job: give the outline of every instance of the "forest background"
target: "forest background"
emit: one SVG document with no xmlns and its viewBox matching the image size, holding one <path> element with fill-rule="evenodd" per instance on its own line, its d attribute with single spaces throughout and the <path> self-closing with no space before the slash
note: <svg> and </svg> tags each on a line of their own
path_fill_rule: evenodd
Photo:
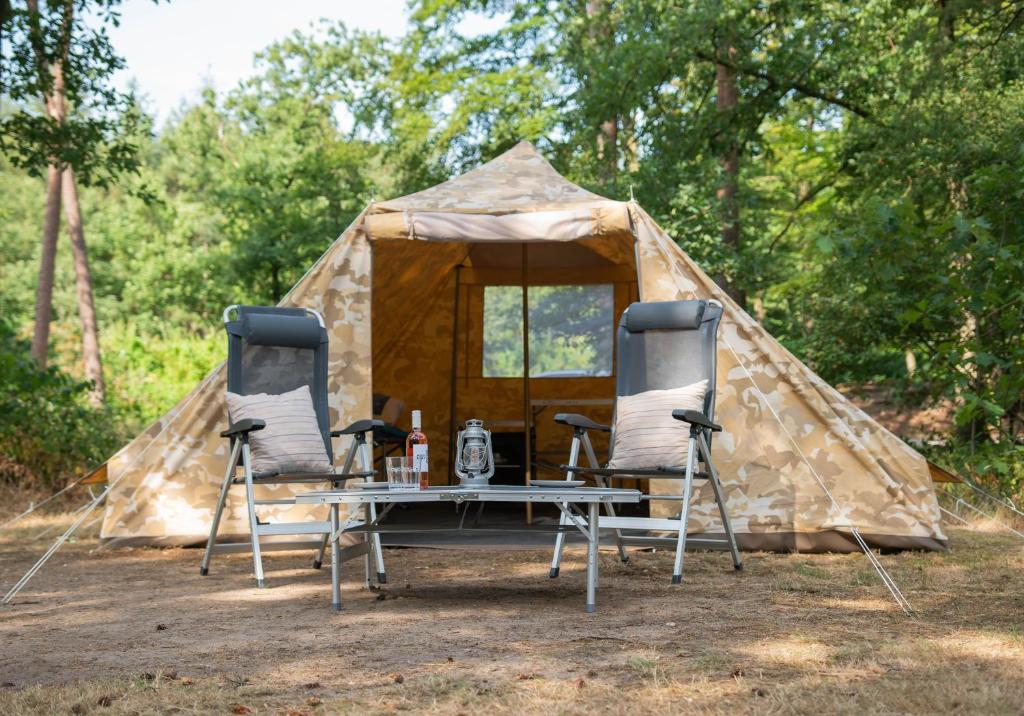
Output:
<svg viewBox="0 0 1024 716">
<path fill-rule="evenodd" d="M 920 448 L 945 465 L 1014 496 L 1024 487 L 1024 1 L 586 0 L 414 0 L 408 7 L 408 31 L 398 38 L 351 30 L 327 19 L 266 48 L 256 57 L 256 74 L 225 93 L 206 88 L 197 101 L 180 106 L 158 130 L 138 92 L 115 90 L 109 78 L 124 65 L 109 43 L 108 29 L 120 21 L 118 0 L 0 1 L 0 480 L 54 486 L 98 463 L 179 399 L 226 353 L 219 312 L 229 303 L 275 303 L 369 201 L 420 190 L 488 160 L 523 139 L 530 140 L 572 181 L 616 200 L 634 196 L 695 260 L 793 352 L 833 385 L 881 390 L 898 410 L 940 409 L 954 419 L 936 422 Z M 495 30 L 466 35 L 466 17 L 489 16 Z M 42 321 L 48 281 L 52 280 L 52 319 Z"/>
</svg>

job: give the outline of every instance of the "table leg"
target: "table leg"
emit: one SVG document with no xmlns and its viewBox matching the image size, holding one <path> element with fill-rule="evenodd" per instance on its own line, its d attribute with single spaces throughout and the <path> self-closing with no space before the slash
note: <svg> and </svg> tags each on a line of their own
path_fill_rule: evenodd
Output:
<svg viewBox="0 0 1024 716">
<path fill-rule="evenodd" d="M 332 609 L 339 612 L 342 608 L 340 586 L 340 562 L 339 531 L 340 527 L 339 512 L 339 507 L 338 503 L 333 503 L 330 508 L 331 535 L 330 536 L 331 558 Z"/>
<path fill-rule="evenodd" d="M 367 589 L 372 589 L 372 578 L 374 554 L 374 547 L 376 543 L 376 533 L 368 532 L 364 534 L 367 542 L 367 551 L 365 559 L 365 583 Z M 372 503 L 365 503 L 363 506 L 363 515 L 364 525 L 369 525 L 373 520 L 373 511 L 371 511 Z"/>
<path fill-rule="evenodd" d="M 593 502 L 588 505 L 588 530 L 589 534 L 587 558 L 587 587 L 586 612 L 591 613 L 596 611 L 596 594 L 598 575 L 599 520 L 599 503 Z"/>
</svg>

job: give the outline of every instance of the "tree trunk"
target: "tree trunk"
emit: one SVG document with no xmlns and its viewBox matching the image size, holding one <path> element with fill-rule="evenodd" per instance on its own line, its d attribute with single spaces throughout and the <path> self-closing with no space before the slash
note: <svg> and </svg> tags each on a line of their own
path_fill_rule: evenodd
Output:
<svg viewBox="0 0 1024 716">
<path fill-rule="evenodd" d="M 47 195 L 41 246 L 39 280 L 37 286 L 34 327 L 31 354 L 41 369 L 46 367 L 48 360 L 49 335 L 52 318 L 52 299 L 56 253 L 59 234 L 62 186 L 61 169 L 55 157 L 48 166 Z M 46 87 L 46 79 L 50 80 L 49 92 L 42 97 L 48 118 L 58 124 L 63 124 L 66 113 L 63 67 L 67 54 L 66 44 L 60 59 L 51 65 L 46 56 L 45 50 L 37 40 L 40 33 L 38 0 L 28 0 L 26 6 L 30 16 L 30 24 L 33 30 L 33 50 L 41 83 Z M 70 28 L 72 7 L 70 3 L 65 7 L 64 20 L 67 32 Z M 4 0 L 0 0 L 0 4 L 6 4 Z"/>
<path fill-rule="evenodd" d="M 88 260 L 82 220 L 73 168 L 67 167 L 64 171 L 62 186 L 63 199 L 71 243 L 75 269 L 78 305 L 82 334 L 83 359 L 86 378 L 93 382 L 93 388 L 90 392 L 90 402 L 98 406 L 104 402 L 105 394 L 97 323 L 94 303 L 92 281 Z"/>
<path fill-rule="evenodd" d="M 938 25 L 940 35 L 945 42 L 951 44 L 955 41 L 955 19 L 947 0 L 938 0 L 937 4 L 938 10 Z"/>
<path fill-rule="evenodd" d="M 46 205 L 41 245 L 39 277 L 37 286 L 34 329 L 31 350 L 31 354 L 40 369 L 44 369 L 48 361 L 49 335 L 52 316 L 52 297 L 54 281 L 56 252 L 60 225 L 61 191 L 61 171 L 54 163 L 48 168 Z"/>
<path fill-rule="evenodd" d="M 601 122 L 597 137 L 597 154 L 599 162 L 599 180 L 604 186 L 613 182 L 617 173 L 618 157 L 618 118 L 614 115 Z M 595 46 L 613 41 L 611 29 L 606 23 L 599 25 L 595 23 L 591 25 L 589 36 Z M 607 0 L 587 0 L 586 13 L 588 18 L 592 19 L 606 11 Z"/>
<path fill-rule="evenodd" d="M 722 242 L 735 256 L 741 248 L 740 210 L 737 197 L 739 173 L 739 147 L 732 135 L 733 131 L 728 125 L 728 116 L 734 112 L 738 105 L 738 96 L 735 70 L 727 65 L 718 63 L 716 67 L 716 107 L 719 113 L 727 116 L 723 121 L 723 126 L 730 136 L 722 142 L 724 149 L 719 160 L 722 171 L 722 181 L 716 193 L 720 208 L 722 227 Z M 745 293 L 735 286 L 735 277 L 721 276 L 718 280 L 719 285 L 742 307 L 745 303 Z M 735 53 L 735 48 L 727 46 L 725 50 L 730 59 Z"/>
</svg>

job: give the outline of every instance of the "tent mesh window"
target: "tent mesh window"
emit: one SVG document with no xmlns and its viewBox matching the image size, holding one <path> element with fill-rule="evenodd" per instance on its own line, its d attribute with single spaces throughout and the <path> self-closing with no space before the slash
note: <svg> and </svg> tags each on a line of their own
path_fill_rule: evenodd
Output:
<svg viewBox="0 0 1024 716">
<path fill-rule="evenodd" d="M 614 286 L 610 284 L 593 285 L 529 286 L 529 325 L 530 376 L 534 378 L 553 377 L 596 377 L 612 375 L 612 355 L 614 322 Z M 521 377 L 523 362 L 522 288 L 518 286 L 487 286 L 484 291 L 484 323 L 483 376 L 488 377 Z"/>
</svg>

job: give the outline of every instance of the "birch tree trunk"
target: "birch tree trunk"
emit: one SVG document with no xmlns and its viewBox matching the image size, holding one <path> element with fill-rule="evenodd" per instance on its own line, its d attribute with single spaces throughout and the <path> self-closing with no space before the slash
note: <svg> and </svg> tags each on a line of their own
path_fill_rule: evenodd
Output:
<svg viewBox="0 0 1024 716">
<path fill-rule="evenodd" d="M 101 405 L 105 399 L 105 392 L 97 323 L 94 303 L 91 273 L 89 265 L 79 202 L 73 168 L 67 167 L 63 171 L 62 186 L 63 200 L 72 250 L 76 279 L 77 297 L 82 336 L 83 359 L 86 378 L 93 382 L 93 388 L 90 393 L 90 401 L 95 405 Z"/>
</svg>

